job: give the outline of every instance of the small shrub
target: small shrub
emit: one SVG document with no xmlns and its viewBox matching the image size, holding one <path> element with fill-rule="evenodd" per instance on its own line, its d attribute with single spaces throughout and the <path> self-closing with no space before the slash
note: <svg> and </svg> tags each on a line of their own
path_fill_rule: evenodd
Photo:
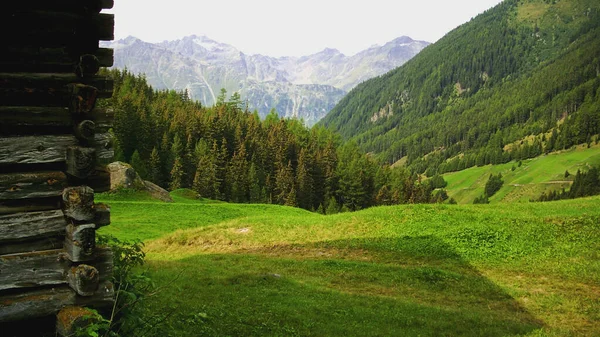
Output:
<svg viewBox="0 0 600 337">
<path fill-rule="evenodd" d="M 141 319 L 141 314 L 138 306 L 147 295 L 151 293 L 153 286 L 152 281 L 142 273 L 134 272 L 135 268 L 143 266 L 145 259 L 145 254 L 143 250 L 143 243 L 138 241 L 132 242 L 121 241 L 111 236 L 98 236 L 98 245 L 104 245 L 110 247 L 113 253 L 113 276 L 112 280 L 116 294 L 116 302 L 107 319 L 95 311 L 92 311 L 93 323 L 78 330 L 76 336 L 94 337 L 101 336 L 113 337 L 126 336 L 137 336 L 145 332 L 143 324 L 149 324 L 149 319 Z"/>
</svg>

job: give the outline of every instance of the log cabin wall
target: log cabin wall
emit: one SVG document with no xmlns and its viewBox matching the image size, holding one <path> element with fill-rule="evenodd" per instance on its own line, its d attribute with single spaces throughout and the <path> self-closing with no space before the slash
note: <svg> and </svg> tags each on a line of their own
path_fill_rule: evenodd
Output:
<svg viewBox="0 0 600 337">
<path fill-rule="evenodd" d="M 19 335 L 2 328 L 42 317 L 55 316 L 61 311 L 79 312 L 72 307 L 84 306 L 99 308 L 111 307 L 114 302 L 114 290 L 110 281 L 112 273 L 112 254 L 109 249 L 95 246 L 95 230 L 111 222 L 109 206 L 94 203 L 94 193 L 108 190 L 110 183 L 105 165 L 112 159 L 111 137 L 107 132 L 114 114 L 109 110 L 96 107 L 96 99 L 112 97 L 113 80 L 96 74 L 101 67 L 110 67 L 113 63 L 113 50 L 99 47 L 99 41 L 113 40 L 114 15 L 101 13 L 102 9 L 112 8 L 114 0 L 21 0 L 12 2 L 0 11 L 0 32 L 3 50 L 0 54 L 0 334 L 4 336 Z M 59 333 L 67 334 L 70 322 L 58 324 Z"/>
</svg>

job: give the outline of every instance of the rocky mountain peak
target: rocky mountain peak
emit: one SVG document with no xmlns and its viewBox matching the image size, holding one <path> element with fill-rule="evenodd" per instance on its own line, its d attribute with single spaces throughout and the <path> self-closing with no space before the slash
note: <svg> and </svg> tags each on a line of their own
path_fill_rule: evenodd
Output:
<svg viewBox="0 0 600 337">
<path fill-rule="evenodd" d="M 190 35 L 180 39 L 153 44 L 147 43 L 133 37 L 111 43 L 110 47 L 115 48 L 115 68 L 126 68 L 135 73 L 145 73 L 150 84 L 157 89 L 189 90 L 190 96 L 206 105 L 214 104 L 221 88 L 225 88 L 229 94 L 239 92 L 243 100 L 248 100 L 250 109 L 256 109 L 262 117 L 268 114 L 273 107 L 283 116 L 303 118 L 308 125 L 314 124 L 330 111 L 347 92 L 360 82 L 379 75 L 399 66 L 418 53 L 427 43 L 418 44 L 408 37 L 400 37 L 382 46 L 373 47 L 350 57 L 333 48 L 326 48 L 318 53 L 301 57 L 284 57 L 276 58 L 260 55 L 246 55 L 234 47 L 200 35 Z"/>
</svg>

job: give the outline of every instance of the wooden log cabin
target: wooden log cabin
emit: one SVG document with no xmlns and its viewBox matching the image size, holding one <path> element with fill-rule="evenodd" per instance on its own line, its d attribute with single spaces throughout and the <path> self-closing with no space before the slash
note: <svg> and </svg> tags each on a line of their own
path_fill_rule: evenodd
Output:
<svg viewBox="0 0 600 337">
<path fill-rule="evenodd" d="M 0 28 L 3 50 L 0 54 L 0 336 L 17 336 L 70 335 L 75 324 L 90 313 L 83 307 L 99 309 L 111 308 L 114 302 L 114 289 L 110 281 L 112 276 L 112 252 L 105 247 L 96 246 L 95 230 L 110 223 L 110 207 L 94 202 L 94 192 L 106 191 L 111 184 L 105 166 L 112 158 L 111 138 L 108 133 L 113 115 L 111 110 L 97 107 L 97 99 L 112 97 L 113 80 L 96 74 L 101 67 L 110 67 L 113 63 L 113 50 L 99 47 L 99 41 L 113 40 L 114 16 L 100 12 L 113 7 L 113 0 L 19 0 L 5 6 L 0 13 Z"/>
</svg>

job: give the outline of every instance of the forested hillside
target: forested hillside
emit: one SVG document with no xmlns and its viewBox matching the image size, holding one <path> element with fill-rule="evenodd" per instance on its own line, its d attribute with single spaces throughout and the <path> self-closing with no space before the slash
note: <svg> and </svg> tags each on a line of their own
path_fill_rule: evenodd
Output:
<svg viewBox="0 0 600 337">
<path fill-rule="evenodd" d="M 393 163 L 404 157 L 414 171 L 430 175 L 458 170 L 477 165 L 503 163 L 515 159 L 531 158 L 543 153 L 595 141 L 600 130 L 600 2 L 593 0 L 531 0 L 527 1 L 507 0 L 449 33 L 435 44 L 431 45 L 402 67 L 358 86 L 340 102 L 320 124 L 340 133 L 344 138 L 355 140 L 364 151 L 376 153 L 385 161 Z"/>
<path fill-rule="evenodd" d="M 233 94 L 229 99 L 224 89 L 213 107 L 205 107 L 189 99 L 184 92 L 153 90 L 142 76 L 135 76 L 126 71 L 113 70 L 109 72 L 115 82 L 114 97 L 106 103 L 115 109 L 114 133 L 116 140 L 116 159 L 129 162 L 143 178 L 169 189 L 193 188 L 201 197 L 236 202 L 274 203 L 300 207 L 329 214 L 344 210 L 356 210 L 375 205 L 437 201 L 446 198 L 445 194 L 432 196 L 433 185 L 429 182 L 424 183 L 404 169 L 392 170 L 388 166 L 382 167 L 375 160 L 358 149 L 355 143 L 341 143 L 338 136 L 321 127 L 308 129 L 297 119 L 280 119 L 274 110 L 263 122 L 258 115 L 244 108 L 239 95 Z"/>
</svg>

